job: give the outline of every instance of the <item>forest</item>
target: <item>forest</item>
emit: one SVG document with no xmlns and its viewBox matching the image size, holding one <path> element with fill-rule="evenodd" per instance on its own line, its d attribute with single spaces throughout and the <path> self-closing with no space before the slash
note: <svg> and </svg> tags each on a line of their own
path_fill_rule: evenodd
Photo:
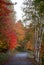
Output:
<svg viewBox="0 0 44 65">
<path fill-rule="evenodd" d="M 17 13 L 15 9 L 14 11 L 15 7 L 15 5 L 16 7 L 18 3 L 17 2 L 13 3 L 12 0 L 0 0 L 0 64 L 4 62 L 6 61 L 4 60 L 6 60 L 10 57 L 14 56 L 14 54 L 22 53 L 26 53 L 25 52 L 29 54 L 31 58 L 33 56 L 34 56 L 33 61 L 34 59 L 34 63 L 37 65 L 44 65 L 44 0 L 23 0 L 22 6 L 21 9 L 23 13 L 22 15 L 22 19 L 19 19 L 17 22 L 16 24 L 17 17 L 16 16 Z M 27 22 L 29 22 L 28 24 L 27 26 Z M 20 15 L 19 13 L 18 17 Z M 36 64 L 35 62 L 36 60 Z M 14 65 L 16 65 L 15 63 Z"/>
</svg>

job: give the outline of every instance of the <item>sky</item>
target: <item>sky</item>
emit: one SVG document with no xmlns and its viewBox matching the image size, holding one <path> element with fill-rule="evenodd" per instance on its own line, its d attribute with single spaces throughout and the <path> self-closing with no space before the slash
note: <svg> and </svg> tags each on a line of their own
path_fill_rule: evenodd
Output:
<svg viewBox="0 0 44 65">
<path fill-rule="evenodd" d="M 24 0 L 11 0 L 13 3 L 18 2 L 16 3 L 18 4 L 14 5 L 14 10 L 16 11 L 16 15 L 17 19 L 16 17 L 17 20 L 22 19 L 22 13 L 23 13 L 21 8 L 23 1 Z"/>
<path fill-rule="evenodd" d="M 18 20 L 22 20 L 22 16 L 23 12 L 21 8 L 22 6 L 22 4 L 24 0 L 11 0 L 13 3 L 18 2 L 16 3 L 18 4 L 14 5 L 14 9 L 16 12 L 16 23 Z M 26 25 L 29 25 L 31 23 L 31 19 L 30 21 L 27 21 Z M 23 23 L 24 25 L 25 27 L 25 23 Z"/>
</svg>

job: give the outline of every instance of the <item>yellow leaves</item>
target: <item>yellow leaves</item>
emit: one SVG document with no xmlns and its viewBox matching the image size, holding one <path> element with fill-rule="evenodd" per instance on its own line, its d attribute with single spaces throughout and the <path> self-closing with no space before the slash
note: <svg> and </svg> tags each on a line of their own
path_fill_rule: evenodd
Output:
<svg viewBox="0 0 44 65">
<path fill-rule="evenodd" d="M 0 47 L 1 47 L 3 43 L 0 41 Z"/>
</svg>

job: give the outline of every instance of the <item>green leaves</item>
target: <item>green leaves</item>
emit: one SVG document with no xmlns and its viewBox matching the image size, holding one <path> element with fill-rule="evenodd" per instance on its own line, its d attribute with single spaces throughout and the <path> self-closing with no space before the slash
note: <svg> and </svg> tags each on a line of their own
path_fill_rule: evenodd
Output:
<svg viewBox="0 0 44 65">
<path fill-rule="evenodd" d="M 44 0 L 34 0 L 34 4 L 36 9 L 38 10 L 41 15 L 44 14 Z"/>
<path fill-rule="evenodd" d="M 39 11 L 41 13 L 43 13 L 44 11 L 44 2 L 42 2 L 41 4 L 40 2 Z"/>
<path fill-rule="evenodd" d="M 42 42 L 44 43 L 44 34 L 43 32 Z"/>
</svg>

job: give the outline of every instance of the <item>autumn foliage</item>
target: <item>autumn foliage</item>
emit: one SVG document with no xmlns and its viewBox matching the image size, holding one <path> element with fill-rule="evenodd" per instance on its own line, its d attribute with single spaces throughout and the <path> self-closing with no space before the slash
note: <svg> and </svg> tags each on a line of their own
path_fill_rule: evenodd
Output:
<svg viewBox="0 0 44 65">
<path fill-rule="evenodd" d="M 0 10 L 1 8 L 0 12 L 0 16 L 5 15 L 7 15 L 12 12 L 12 11 L 8 9 L 7 5 L 12 5 L 12 3 L 7 2 L 4 0 L 0 0 Z"/>
<path fill-rule="evenodd" d="M 1 42 L 6 41 L 8 45 L 8 49 L 10 49 L 10 50 L 14 48 L 15 48 L 17 42 L 17 38 L 15 32 L 12 27 L 13 21 L 10 15 L 10 13 L 13 13 L 13 10 L 11 10 L 7 7 L 10 5 L 14 5 L 12 4 L 14 3 L 8 2 L 5 0 L 0 0 L 0 31 L 2 34 L 2 38 L 4 34 L 6 37 L 7 38 L 1 39 L 1 36 L 0 39 Z"/>
</svg>

